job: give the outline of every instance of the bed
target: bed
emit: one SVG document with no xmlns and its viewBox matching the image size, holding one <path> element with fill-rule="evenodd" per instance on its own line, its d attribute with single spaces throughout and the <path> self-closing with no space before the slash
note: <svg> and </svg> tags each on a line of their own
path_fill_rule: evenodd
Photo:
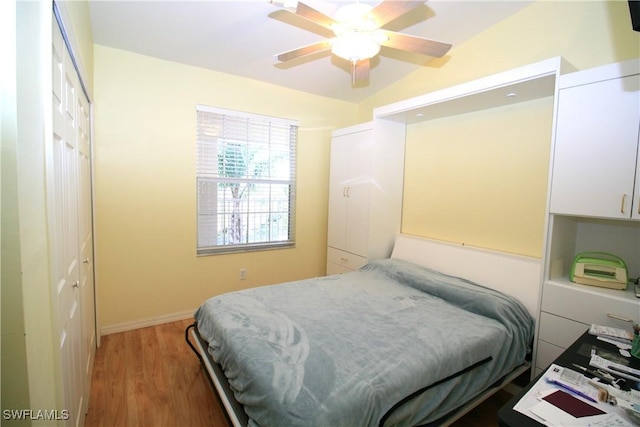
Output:
<svg viewBox="0 0 640 427">
<path fill-rule="evenodd" d="M 372 261 L 359 271 L 238 291 L 210 298 L 196 310 L 194 323 L 186 331 L 187 342 L 197 354 L 220 398 L 233 426 L 329 426 L 448 425 L 469 409 L 529 368 L 528 358 L 533 340 L 540 263 L 533 259 L 399 235 L 390 259 Z"/>
</svg>

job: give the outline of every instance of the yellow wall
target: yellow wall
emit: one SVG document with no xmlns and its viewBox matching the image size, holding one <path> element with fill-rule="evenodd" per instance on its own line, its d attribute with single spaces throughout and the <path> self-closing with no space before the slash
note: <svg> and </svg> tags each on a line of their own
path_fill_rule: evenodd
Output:
<svg viewBox="0 0 640 427">
<path fill-rule="evenodd" d="M 241 78 L 96 45 L 94 89 L 95 93 L 94 122 L 96 257 L 99 327 L 110 327 L 193 310 L 208 297 L 227 291 L 320 275 L 325 271 L 330 130 L 354 123 L 358 111 L 355 105 Z M 296 236 L 297 248 L 270 251 L 196 257 L 195 149 L 196 103 L 299 120 Z M 239 280 L 240 268 L 247 268 L 247 280 Z"/>
<path fill-rule="evenodd" d="M 402 232 L 410 234 L 537 257 L 541 256 L 545 209 L 553 103 L 552 97 L 539 100 L 417 124 L 407 128 L 406 169 Z"/>
<path fill-rule="evenodd" d="M 408 127 L 406 145 L 405 187 L 402 232 L 537 257 L 542 254 L 553 104 L 551 98 L 503 110 L 495 110 L 455 117 Z M 460 46 L 454 48 L 447 57 L 419 70 L 361 104 L 359 115 L 361 121 L 369 120 L 374 107 L 561 55 L 577 69 L 585 69 L 640 56 L 640 33 L 632 31 L 627 2 L 567 1 L 539 1 Z"/>
</svg>

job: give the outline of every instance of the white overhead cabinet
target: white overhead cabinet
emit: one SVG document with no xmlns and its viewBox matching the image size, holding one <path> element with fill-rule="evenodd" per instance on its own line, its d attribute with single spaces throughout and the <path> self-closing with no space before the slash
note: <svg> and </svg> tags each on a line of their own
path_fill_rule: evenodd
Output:
<svg viewBox="0 0 640 427">
<path fill-rule="evenodd" d="M 553 171 L 549 210 L 554 213 L 621 219 L 640 219 L 640 178 L 638 158 L 640 119 L 640 79 L 637 74 L 623 75 L 612 79 L 610 72 L 626 73 L 631 71 L 610 67 L 567 75 L 563 80 L 558 96 L 558 104 Z"/>
<path fill-rule="evenodd" d="M 640 299 L 635 297 L 632 284 L 625 290 L 578 284 L 569 280 L 573 259 L 579 252 L 600 251 L 617 255 L 626 262 L 629 278 L 640 277 L 640 176 L 638 165 L 638 151 L 640 140 L 640 61 L 633 60 L 565 75 L 559 79 L 558 100 L 554 146 L 552 154 L 549 211 L 544 259 L 544 276 L 542 290 L 536 361 L 536 372 L 543 370 L 593 323 L 631 330 L 631 323 L 640 323 Z"/>
<path fill-rule="evenodd" d="M 391 141 L 374 135 L 372 122 L 334 131 L 332 135 L 331 150 L 328 233 L 327 274 L 335 274 L 360 268 L 370 259 L 389 257 L 395 236 L 399 233 L 402 196 L 402 184 L 404 157 L 404 145 L 402 141 Z"/>
</svg>

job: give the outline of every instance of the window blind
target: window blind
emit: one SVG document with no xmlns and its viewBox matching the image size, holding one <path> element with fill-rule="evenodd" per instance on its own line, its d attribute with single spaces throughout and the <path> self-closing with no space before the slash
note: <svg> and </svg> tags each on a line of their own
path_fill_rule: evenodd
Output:
<svg viewBox="0 0 640 427">
<path fill-rule="evenodd" d="M 197 105 L 196 109 L 197 117 L 197 253 L 201 255 L 217 253 L 287 247 L 295 245 L 296 152 L 298 125 L 295 121 Z"/>
</svg>

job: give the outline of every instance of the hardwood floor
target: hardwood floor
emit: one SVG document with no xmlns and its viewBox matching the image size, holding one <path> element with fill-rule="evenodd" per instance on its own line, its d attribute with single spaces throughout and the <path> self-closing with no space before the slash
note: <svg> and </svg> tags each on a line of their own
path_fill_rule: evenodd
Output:
<svg viewBox="0 0 640 427">
<path fill-rule="evenodd" d="M 176 426 L 205 427 L 224 427 L 228 426 L 222 407 L 196 357 L 184 341 L 184 330 L 192 321 L 185 320 L 132 331 L 104 336 L 95 359 L 88 413 L 85 422 L 85 427 L 172 427 Z M 501 391 L 456 422 L 453 427 L 497 427 L 496 415 L 498 410 L 511 396 Z"/>
<path fill-rule="evenodd" d="M 85 427 L 130 426 L 168 427 L 175 426 L 226 426 L 225 418 L 198 360 L 184 341 L 184 329 L 191 321 L 181 321 L 120 333 L 104 336 L 95 358 L 88 412 Z"/>
</svg>

